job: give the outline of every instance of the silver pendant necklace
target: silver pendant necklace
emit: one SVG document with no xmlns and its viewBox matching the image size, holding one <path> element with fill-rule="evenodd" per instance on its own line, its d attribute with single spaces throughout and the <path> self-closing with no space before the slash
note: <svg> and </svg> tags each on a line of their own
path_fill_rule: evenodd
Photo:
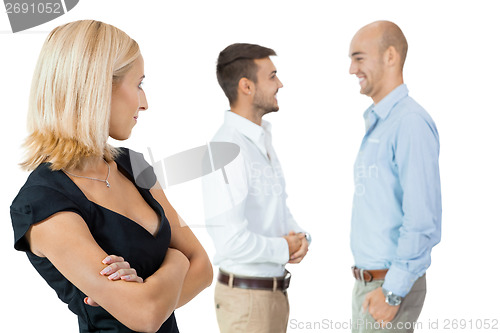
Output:
<svg viewBox="0 0 500 333">
<path fill-rule="evenodd" d="M 109 179 L 110 171 L 110 167 L 106 160 L 104 160 L 108 168 L 108 172 L 106 178 L 104 180 L 96 178 L 83 176 L 77 175 L 71 173 L 66 170 L 62 169 L 64 172 L 70 175 L 75 177 L 88 179 L 97 181 L 104 182 L 108 188 L 110 188 L 110 184 L 108 180 Z"/>
</svg>

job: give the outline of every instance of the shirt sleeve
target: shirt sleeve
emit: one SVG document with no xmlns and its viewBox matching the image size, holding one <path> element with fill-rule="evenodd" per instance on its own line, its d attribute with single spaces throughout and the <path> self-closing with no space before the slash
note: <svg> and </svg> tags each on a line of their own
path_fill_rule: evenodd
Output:
<svg viewBox="0 0 500 333">
<path fill-rule="evenodd" d="M 245 217 L 246 201 L 249 191 L 246 170 L 242 156 L 240 154 L 234 161 L 224 168 L 204 177 L 203 178 L 203 188 L 207 229 L 215 245 L 217 256 L 243 263 L 263 263 L 268 262 L 280 264 L 286 264 L 289 259 L 288 243 L 283 237 L 268 237 L 249 230 L 247 221 Z"/>
<path fill-rule="evenodd" d="M 26 233 L 32 225 L 42 221 L 48 218 L 57 212 L 66 211 L 70 211 L 82 215 L 81 211 L 76 204 L 59 191 L 48 187 L 38 185 L 25 188 L 21 190 L 14 200 L 10 208 L 11 219 L 14 232 L 14 249 L 21 251 L 30 251 L 30 247 L 25 238 Z"/>
<path fill-rule="evenodd" d="M 293 231 L 297 233 L 305 233 L 306 231 L 302 228 L 300 226 L 296 221 L 291 212 L 286 202 L 288 198 L 288 195 L 286 191 L 286 182 L 284 178 L 282 176 L 284 194 L 285 200 L 285 214 L 286 230 L 291 231 Z M 281 172 L 283 172 L 282 168 L 280 163 L 278 161 Z M 273 154 L 277 159 L 276 154 L 273 149 Z"/>
<path fill-rule="evenodd" d="M 288 231 L 294 231 L 297 233 L 305 233 L 306 231 L 302 228 L 300 226 L 296 221 L 287 205 L 286 206 L 286 210 L 285 215 L 286 213 L 286 219 L 287 227 Z M 287 193 L 286 196 L 287 197 L 288 197 Z"/>
<path fill-rule="evenodd" d="M 431 250 L 441 239 L 441 201 L 440 180 L 438 159 L 439 153 L 439 138 L 437 130 L 433 122 L 416 113 L 412 113 L 403 118 L 396 138 L 395 153 L 395 160 L 402 192 L 403 223 L 400 229 L 396 255 L 386 276 L 383 287 L 395 294 L 403 297 L 407 295 L 416 280 L 425 273 L 431 262 Z"/>
</svg>

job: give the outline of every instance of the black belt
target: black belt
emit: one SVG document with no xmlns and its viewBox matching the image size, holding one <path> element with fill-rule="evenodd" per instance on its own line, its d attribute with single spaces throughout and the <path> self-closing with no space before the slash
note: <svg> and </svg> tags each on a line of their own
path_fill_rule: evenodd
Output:
<svg viewBox="0 0 500 333">
<path fill-rule="evenodd" d="M 236 276 L 233 274 L 229 274 L 219 269 L 218 281 L 228 286 L 246 289 L 254 289 L 269 290 L 273 291 L 278 290 L 285 291 L 289 287 L 291 275 L 286 269 L 283 277 L 270 278 L 258 277 L 246 277 Z M 231 276 L 232 278 L 232 285 L 231 282 Z"/>
</svg>

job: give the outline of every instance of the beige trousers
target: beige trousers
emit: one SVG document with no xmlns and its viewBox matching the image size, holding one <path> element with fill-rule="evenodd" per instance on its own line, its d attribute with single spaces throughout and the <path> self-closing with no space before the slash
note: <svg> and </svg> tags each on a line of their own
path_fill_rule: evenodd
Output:
<svg viewBox="0 0 500 333">
<path fill-rule="evenodd" d="M 275 291 L 248 289 L 236 288 L 232 288 L 217 281 L 215 288 L 215 305 L 218 324 L 221 333 L 279 333 L 286 332 L 288 322 L 289 310 L 289 305 L 287 293 L 279 290 Z"/>
<path fill-rule="evenodd" d="M 382 333 L 388 332 L 395 333 L 410 333 L 414 332 L 414 328 L 418 328 L 417 321 L 422 309 L 426 293 L 426 279 L 425 274 L 417 280 L 408 294 L 403 300 L 395 317 L 390 323 L 390 327 L 383 329 L 379 325 L 368 312 L 364 312 L 362 306 L 366 294 L 382 286 L 384 280 L 377 280 L 365 283 L 357 280 L 354 287 L 352 297 L 352 332 L 359 333 L 369 333 L 373 332 Z"/>
</svg>

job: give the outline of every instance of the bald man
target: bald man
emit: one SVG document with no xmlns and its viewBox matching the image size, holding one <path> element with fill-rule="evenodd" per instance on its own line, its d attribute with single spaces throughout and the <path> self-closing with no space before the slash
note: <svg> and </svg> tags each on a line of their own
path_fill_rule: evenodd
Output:
<svg viewBox="0 0 500 333">
<path fill-rule="evenodd" d="M 396 24 L 386 21 L 377 21 L 362 28 L 353 37 L 349 52 L 351 60 L 350 73 L 359 77 L 360 93 L 372 98 L 373 103 L 364 113 L 366 131 L 354 166 L 355 190 L 351 226 L 351 247 L 355 263 L 352 269 L 356 281 L 353 291 L 352 309 L 353 313 L 353 332 L 413 332 L 424 302 L 426 291 L 425 273 L 431 262 L 431 250 L 441 239 L 441 196 L 438 160 L 439 150 L 439 137 L 435 124 L 427 112 L 408 95 L 408 90 L 403 80 L 403 68 L 408 47 L 405 36 Z"/>
</svg>

